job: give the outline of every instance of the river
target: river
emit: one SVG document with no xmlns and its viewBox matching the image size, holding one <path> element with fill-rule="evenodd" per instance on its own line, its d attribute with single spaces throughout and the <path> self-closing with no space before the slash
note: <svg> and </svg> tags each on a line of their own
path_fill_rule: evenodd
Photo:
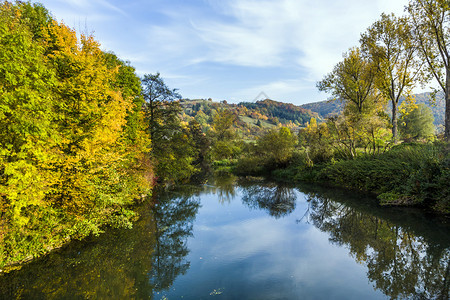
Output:
<svg viewBox="0 0 450 300">
<path fill-rule="evenodd" d="M 450 219 L 410 208 L 389 208 L 377 206 L 375 198 L 347 191 L 310 185 L 289 186 L 263 181 L 250 181 L 227 176 L 202 185 L 179 187 L 170 191 L 156 192 L 155 201 L 143 204 L 138 209 L 140 218 L 131 229 L 108 229 L 99 236 L 72 242 L 64 247 L 25 265 L 20 269 L 0 276 L 0 299 L 277 299 L 448 299 L 450 282 Z"/>
</svg>

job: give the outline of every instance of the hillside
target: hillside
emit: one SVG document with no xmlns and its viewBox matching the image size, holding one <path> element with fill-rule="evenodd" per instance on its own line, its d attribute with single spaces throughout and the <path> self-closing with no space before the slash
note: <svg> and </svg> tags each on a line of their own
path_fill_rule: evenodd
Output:
<svg viewBox="0 0 450 300">
<path fill-rule="evenodd" d="M 244 102 L 237 104 L 230 104 L 225 101 L 219 102 L 215 102 L 210 99 L 182 99 L 180 103 L 184 113 L 184 117 L 185 121 L 194 118 L 201 124 L 203 128 L 207 131 L 212 121 L 212 117 L 219 109 L 225 109 L 233 111 L 237 117 L 237 131 L 245 138 L 251 138 L 258 135 L 265 130 L 272 128 L 280 124 L 291 128 L 295 130 L 305 126 L 308 121 L 313 117 L 320 120 L 322 119 L 318 114 L 308 109 L 291 104 L 274 101 L 269 99 L 253 102 Z"/>
<path fill-rule="evenodd" d="M 207 131 L 212 121 L 212 116 L 217 110 L 222 109 L 232 110 L 236 115 L 238 120 L 237 125 L 237 129 L 243 137 L 249 137 L 258 135 L 262 132 L 279 124 L 290 127 L 295 130 L 305 126 L 309 122 L 312 117 L 316 118 L 319 122 L 333 115 L 339 114 L 343 108 L 342 102 L 338 100 L 328 100 L 306 104 L 299 106 L 289 103 L 285 103 L 267 99 L 254 102 L 242 102 L 238 104 L 227 103 L 227 101 L 216 102 L 209 99 L 183 99 L 180 103 L 185 116 L 185 121 L 195 118 L 203 127 Z M 430 99 L 431 93 L 421 93 L 415 95 L 416 103 L 423 103 L 431 108 L 435 119 L 434 123 L 438 130 L 442 129 L 444 122 L 444 117 L 445 105 L 442 93 L 438 93 L 434 104 Z"/>
<path fill-rule="evenodd" d="M 299 106 L 305 109 L 311 110 L 313 112 L 317 113 L 321 119 L 324 119 L 333 115 L 337 115 L 338 114 L 342 111 L 343 107 L 343 105 L 341 101 L 337 100 L 327 100 L 318 102 L 310 103 Z"/>
</svg>

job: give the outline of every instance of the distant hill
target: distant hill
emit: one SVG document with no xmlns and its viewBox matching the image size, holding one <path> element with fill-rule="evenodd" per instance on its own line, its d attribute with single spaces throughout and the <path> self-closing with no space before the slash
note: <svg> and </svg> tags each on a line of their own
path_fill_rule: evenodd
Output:
<svg viewBox="0 0 450 300">
<path fill-rule="evenodd" d="M 280 124 L 287 126 L 295 130 L 305 126 L 310 120 L 313 117 L 319 120 L 323 119 L 318 114 L 308 109 L 288 103 L 283 103 L 268 99 L 254 102 L 244 102 L 237 104 L 229 104 L 227 101 L 215 102 L 210 99 L 182 99 L 180 103 L 185 116 L 185 121 L 194 118 L 201 124 L 206 131 L 212 122 L 212 117 L 215 112 L 220 109 L 228 109 L 234 112 L 238 118 L 237 130 L 245 137 L 251 137 Z"/>
<path fill-rule="evenodd" d="M 431 101 L 431 93 L 423 93 L 417 94 L 415 95 L 416 103 L 423 103 L 431 108 L 433 114 L 435 119 L 434 122 L 435 125 L 439 131 L 440 126 L 443 131 L 444 122 L 445 118 L 445 105 L 444 94 L 441 92 L 436 95 L 436 97 L 435 101 Z"/>
<path fill-rule="evenodd" d="M 318 114 L 321 119 L 325 119 L 333 115 L 337 115 L 338 114 L 342 111 L 343 107 L 343 103 L 341 101 L 337 100 L 327 100 L 323 101 L 317 102 L 301 105 L 300 107 L 307 109 Z"/>
<path fill-rule="evenodd" d="M 216 102 L 209 99 L 182 99 L 180 103 L 184 113 L 185 121 L 195 118 L 207 131 L 212 122 L 212 116 L 218 109 L 228 109 L 233 111 L 236 115 L 238 120 L 237 129 L 243 137 L 254 137 L 264 131 L 280 124 L 290 127 L 295 130 L 305 126 L 313 116 L 319 122 L 333 115 L 339 114 L 343 108 L 343 103 L 338 100 L 330 100 L 306 104 L 299 106 L 289 103 L 285 103 L 267 99 L 254 102 L 242 102 L 238 104 L 230 104 L 226 101 Z M 438 130 L 442 130 L 444 122 L 445 105 L 442 93 L 438 93 L 434 104 L 430 99 L 430 93 L 415 94 L 417 103 L 423 103 L 431 108 L 435 119 L 435 124 Z"/>
<path fill-rule="evenodd" d="M 435 119 L 434 124 L 438 129 L 444 125 L 445 113 L 445 104 L 443 92 L 436 95 L 436 101 L 431 101 L 431 93 L 420 93 L 415 95 L 416 103 L 422 103 L 430 107 L 433 113 Z M 325 119 L 330 116 L 339 114 L 343 110 L 343 105 L 341 101 L 337 100 L 327 100 L 318 102 L 305 104 L 300 106 L 302 108 L 307 109 L 318 114 L 321 119 Z"/>
<path fill-rule="evenodd" d="M 309 109 L 302 107 L 289 103 L 278 102 L 270 99 L 260 100 L 262 101 L 250 102 L 243 102 L 238 104 L 238 106 L 242 106 L 246 108 L 251 111 L 256 111 L 261 114 L 266 116 L 270 119 L 277 118 L 281 124 L 285 124 L 289 122 L 292 122 L 300 126 L 304 126 L 308 122 L 310 121 L 311 117 L 320 118 L 318 114 L 313 112 Z"/>
</svg>

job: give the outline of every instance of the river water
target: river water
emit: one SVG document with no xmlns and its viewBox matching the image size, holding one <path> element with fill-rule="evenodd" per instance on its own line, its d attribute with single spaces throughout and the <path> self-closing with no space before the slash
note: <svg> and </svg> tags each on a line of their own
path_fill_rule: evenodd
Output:
<svg viewBox="0 0 450 300">
<path fill-rule="evenodd" d="M 379 207 L 374 198 L 346 191 L 309 185 L 288 186 L 262 181 L 250 181 L 229 177 L 217 179 L 204 185 L 180 187 L 174 190 L 155 193 L 155 205 L 150 202 L 139 207 L 140 218 L 131 229 L 109 229 L 99 236 L 72 243 L 24 266 L 19 270 L 0 276 L 0 299 L 326 299 L 448 299 L 450 282 L 450 227 L 448 218 L 440 217 L 413 209 Z"/>
</svg>

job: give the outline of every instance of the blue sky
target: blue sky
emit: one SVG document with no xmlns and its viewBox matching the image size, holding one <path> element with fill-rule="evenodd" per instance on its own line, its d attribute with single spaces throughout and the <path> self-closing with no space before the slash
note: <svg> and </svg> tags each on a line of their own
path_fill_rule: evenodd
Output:
<svg viewBox="0 0 450 300">
<path fill-rule="evenodd" d="M 78 31 L 92 33 L 105 50 L 114 52 L 122 59 L 127 60 L 136 68 L 138 75 L 160 72 L 170 87 L 178 89 L 184 98 L 211 98 L 216 101 L 225 100 L 230 102 L 253 101 L 262 90 L 272 99 L 298 105 L 327 99 L 328 95 L 317 91 L 315 84 L 328 73 L 350 47 L 357 46 L 360 34 L 378 18 L 382 12 L 401 14 L 408 0 L 200 0 L 63 0 L 42 0 L 42 4 L 51 11 L 55 18 Z"/>
</svg>

